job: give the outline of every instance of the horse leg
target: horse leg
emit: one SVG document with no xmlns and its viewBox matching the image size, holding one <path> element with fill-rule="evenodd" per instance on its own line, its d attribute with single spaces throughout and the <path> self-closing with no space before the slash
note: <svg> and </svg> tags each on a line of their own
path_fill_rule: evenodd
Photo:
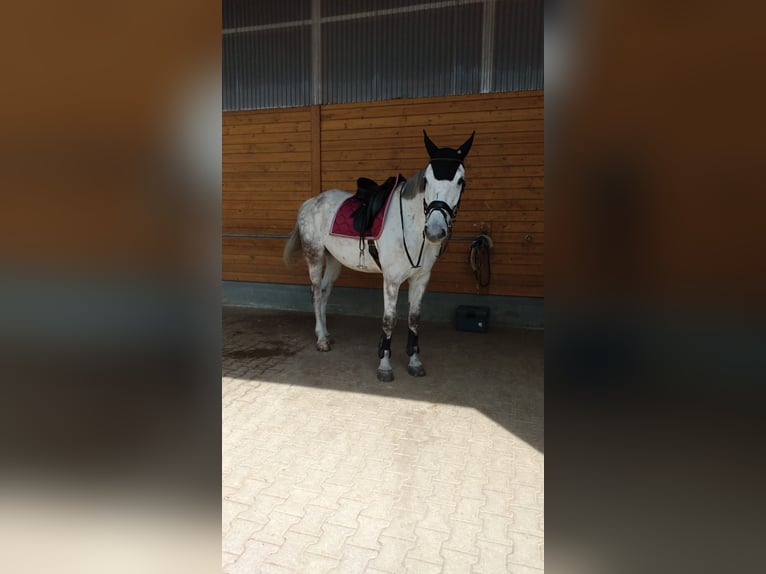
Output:
<svg viewBox="0 0 766 574">
<path fill-rule="evenodd" d="M 407 353 L 409 357 L 408 370 L 409 374 L 416 377 L 425 376 L 426 372 L 422 363 L 419 357 L 420 348 L 418 342 L 421 302 L 423 297 L 431 274 L 429 273 L 410 279 L 409 284 L 409 309 L 408 320 L 409 328 L 407 346 Z"/>
<path fill-rule="evenodd" d="M 315 330 L 317 338 L 316 346 L 319 351 L 330 351 L 331 348 L 327 331 L 324 314 L 322 307 L 323 298 L 322 285 L 324 261 L 324 251 L 317 253 L 310 253 L 306 254 L 306 258 L 308 265 L 311 284 L 312 298 L 316 321 Z"/>
<path fill-rule="evenodd" d="M 330 334 L 326 328 L 326 308 L 332 289 L 334 283 L 337 279 L 340 273 L 342 266 L 340 262 L 328 252 L 325 251 L 326 265 L 321 283 L 321 295 L 320 314 L 321 322 L 325 327 L 326 335 L 329 343 L 333 342 Z"/>
<path fill-rule="evenodd" d="M 378 380 L 385 382 L 391 382 L 394 378 L 393 372 L 390 361 L 391 349 L 391 339 L 396 320 L 396 306 L 400 284 L 389 280 L 384 277 L 384 313 L 382 323 L 382 328 L 383 332 L 380 338 L 378 348 L 378 354 L 380 361 L 377 373 Z"/>
</svg>

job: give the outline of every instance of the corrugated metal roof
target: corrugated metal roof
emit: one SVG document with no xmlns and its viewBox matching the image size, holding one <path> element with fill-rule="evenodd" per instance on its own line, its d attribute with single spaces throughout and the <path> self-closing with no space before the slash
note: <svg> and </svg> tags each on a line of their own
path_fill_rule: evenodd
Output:
<svg viewBox="0 0 766 574">
<path fill-rule="evenodd" d="M 543 21 L 544 17 L 542 0 L 533 0 L 529 1 L 500 1 L 496 3 L 495 26 L 494 75 L 493 91 L 501 92 L 540 89 L 544 88 L 543 38 L 544 30 Z"/>
<path fill-rule="evenodd" d="M 335 103 L 439 95 L 453 95 L 477 92 L 479 88 L 479 74 L 481 55 L 481 21 L 482 7 L 479 3 L 426 10 L 388 14 L 357 19 L 326 22 L 322 26 L 324 101 Z"/>
<path fill-rule="evenodd" d="M 350 0 L 251 1 L 225 0 L 223 4 L 224 18 L 223 53 L 223 101 L 225 110 L 300 106 L 312 103 L 334 103 L 474 93 L 482 91 L 513 91 L 543 88 L 543 0 L 375 0 L 363 3 Z"/>
</svg>

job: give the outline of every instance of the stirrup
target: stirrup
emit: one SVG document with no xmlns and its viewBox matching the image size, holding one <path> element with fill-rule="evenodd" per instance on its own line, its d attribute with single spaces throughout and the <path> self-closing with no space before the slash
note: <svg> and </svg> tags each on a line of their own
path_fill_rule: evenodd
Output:
<svg viewBox="0 0 766 574">
<path fill-rule="evenodd" d="M 364 247 L 364 243 L 360 235 L 359 250 L 359 263 L 357 266 L 358 269 L 367 269 L 367 267 L 364 260 L 364 254 L 365 250 Z"/>
</svg>

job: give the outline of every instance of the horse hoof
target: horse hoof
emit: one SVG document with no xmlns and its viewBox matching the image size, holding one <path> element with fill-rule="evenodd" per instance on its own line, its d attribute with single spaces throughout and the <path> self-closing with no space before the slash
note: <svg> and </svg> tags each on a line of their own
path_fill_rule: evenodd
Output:
<svg viewBox="0 0 766 574">
<path fill-rule="evenodd" d="M 323 352 L 329 352 L 331 349 L 331 345 L 329 341 L 325 340 L 323 341 L 318 341 L 316 347 L 317 345 L 317 350 Z"/>
<path fill-rule="evenodd" d="M 418 366 L 408 366 L 408 372 L 411 376 L 416 377 L 422 377 L 426 375 L 426 371 L 422 365 Z"/>
<path fill-rule="evenodd" d="M 393 371 L 391 370 L 386 371 L 382 370 L 377 370 L 377 379 L 381 382 L 392 382 L 394 379 Z"/>
</svg>

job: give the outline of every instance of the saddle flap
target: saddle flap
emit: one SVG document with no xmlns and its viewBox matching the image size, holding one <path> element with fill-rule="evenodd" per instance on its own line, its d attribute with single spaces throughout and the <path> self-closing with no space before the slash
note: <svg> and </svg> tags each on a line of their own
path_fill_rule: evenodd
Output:
<svg viewBox="0 0 766 574">
<path fill-rule="evenodd" d="M 377 239 L 381 233 L 387 211 L 395 188 L 406 179 L 399 173 L 396 177 L 390 178 L 382 185 L 378 185 L 372 180 L 368 178 L 359 178 L 361 191 L 342 202 L 335 214 L 331 228 L 331 234 L 335 236 L 353 238 Z M 376 192 L 382 188 L 382 192 L 378 195 L 370 192 L 368 188 L 370 185 L 374 186 Z"/>
<path fill-rule="evenodd" d="M 387 179 L 383 184 L 378 185 L 375 181 L 365 177 L 358 178 L 357 183 L 357 192 L 355 196 L 361 203 L 360 207 L 353 213 L 353 224 L 354 228 L 360 235 L 364 235 L 370 230 L 375 217 L 385 204 L 388 197 L 396 184 L 397 178 L 393 176 Z"/>
</svg>

